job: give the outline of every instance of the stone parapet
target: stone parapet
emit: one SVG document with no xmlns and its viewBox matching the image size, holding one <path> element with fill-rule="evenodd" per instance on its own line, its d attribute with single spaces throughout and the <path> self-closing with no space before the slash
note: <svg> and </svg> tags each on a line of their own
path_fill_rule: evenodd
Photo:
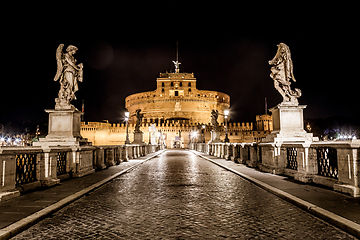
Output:
<svg viewBox="0 0 360 240">
<path fill-rule="evenodd" d="M 346 141 L 321 141 L 309 143 L 294 142 L 290 143 L 283 143 L 279 145 L 272 143 L 208 143 L 206 147 L 201 144 L 193 144 L 189 145 L 190 149 L 197 150 L 203 152 L 206 148 L 208 154 L 247 165 L 269 173 L 284 175 L 291 177 L 298 181 L 306 183 L 316 183 L 350 195 L 354 197 L 360 197 L 360 186 L 359 182 L 360 170 L 360 140 L 350 140 Z"/>
<path fill-rule="evenodd" d="M 21 192 L 31 190 L 40 187 L 49 187 L 53 185 L 59 184 L 62 180 L 73 177 L 81 177 L 92 173 L 96 170 L 100 170 L 121 163 L 130 159 L 137 158 L 164 148 L 163 146 L 154 145 L 138 145 L 94 146 L 50 146 L 42 147 L 38 146 L 18 147 L 0 147 L 0 201 L 19 196 Z"/>
</svg>

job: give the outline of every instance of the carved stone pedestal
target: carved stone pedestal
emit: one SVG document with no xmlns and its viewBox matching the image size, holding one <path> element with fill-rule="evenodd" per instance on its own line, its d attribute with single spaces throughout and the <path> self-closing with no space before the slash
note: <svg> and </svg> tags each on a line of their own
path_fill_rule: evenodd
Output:
<svg viewBox="0 0 360 240">
<path fill-rule="evenodd" d="M 81 136 L 80 132 L 81 118 L 82 112 L 76 109 L 62 110 L 50 109 L 52 110 L 44 110 L 49 113 L 48 134 L 45 138 L 40 138 L 38 142 L 34 142 L 34 146 L 50 147 L 51 146 L 69 146 L 92 145 L 87 140 Z"/>
<path fill-rule="evenodd" d="M 144 142 L 143 141 L 143 132 L 141 131 L 134 131 L 134 142 L 133 140 L 132 144 L 139 144 L 141 145 L 146 143 Z"/>
<path fill-rule="evenodd" d="M 56 157 L 58 152 L 68 151 L 71 148 L 71 152 L 67 153 L 67 157 L 72 160 L 66 163 L 69 167 L 73 168 L 72 176 L 76 177 L 80 177 L 94 172 L 92 159 L 93 157 L 93 149 L 90 142 L 88 142 L 86 138 L 82 138 L 80 132 L 81 118 L 82 112 L 74 108 L 70 109 L 57 109 L 45 110 L 49 115 L 48 135 L 44 138 L 40 138 L 38 142 L 33 143 L 34 146 L 40 146 L 44 152 L 44 166 L 53 165 L 53 173 L 56 173 L 57 164 Z M 60 181 L 57 177 L 49 176 L 45 175 L 41 185 L 51 185 L 56 184 Z"/>
<path fill-rule="evenodd" d="M 262 162 L 259 168 L 263 171 L 275 174 L 284 174 L 286 166 L 287 156 L 286 148 L 281 147 L 284 144 L 290 144 L 294 147 L 298 146 L 302 148 L 306 148 L 305 153 L 303 154 L 305 163 L 307 160 L 308 156 L 307 152 L 309 147 L 313 140 L 313 133 L 308 133 L 304 130 L 303 117 L 303 110 L 307 105 L 299 105 L 284 102 L 268 110 L 272 111 L 273 123 L 273 132 L 267 136 L 258 146 L 262 148 L 261 152 Z M 305 179 L 305 176 L 297 175 L 296 177 Z M 300 153 L 298 153 L 300 157 Z"/>
<path fill-rule="evenodd" d="M 212 130 L 211 133 L 211 141 L 210 139 L 209 143 L 219 143 L 221 142 L 220 137 L 220 133 L 221 132 L 217 131 Z"/>
<path fill-rule="evenodd" d="M 298 105 L 282 103 L 268 110 L 272 112 L 273 122 L 273 130 L 271 134 L 269 134 L 263 142 L 282 142 L 280 143 L 287 142 L 298 142 L 313 141 L 313 133 L 308 133 L 304 130 L 303 115 L 303 109 L 306 108 L 306 105 Z"/>
</svg>

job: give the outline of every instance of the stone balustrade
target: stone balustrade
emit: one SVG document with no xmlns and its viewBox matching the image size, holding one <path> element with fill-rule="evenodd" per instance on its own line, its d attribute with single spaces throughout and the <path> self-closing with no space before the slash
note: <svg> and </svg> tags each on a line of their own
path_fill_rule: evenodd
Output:
<svg viewBox="0 0 360 240">
<path fill-rule="evenodd" d="M 164 146 L 154 145 L 132 145 L 100 146 L 58 146 L 43 148 L 39 146 L 17 147 L 0 147 L 0 201 L 16 196 L 20 195 L 20 192 L 29 190 L 44 186 L 49 186 L 57 184 L 62 180 L 72 177 L 81 177 L 92 173 L 96 170 L 100 170 L 114 165 L 152 153 L 164 148 Z"/>
<path fill-rule="evenodd" d="M 351 140 L 347 141 L 325 141 L 297 143 L 284 143 L 280 144 L 266 143 L 213 143 L 209 144 L 201 143 L 195 143 L 189 144 L 189 149 L 191 149 L 221 158 L 244 164 L 250 167 L 258 168 L 259 170 L 275 174 L 284 175 L 291 177 L 298 181 L 306 183 L 314 183 L 333 188 L 334 190 L 349 194 L 355 197 L 360 197 L 359 179 L 360 173 L 360 140 Z"/>
</svg>

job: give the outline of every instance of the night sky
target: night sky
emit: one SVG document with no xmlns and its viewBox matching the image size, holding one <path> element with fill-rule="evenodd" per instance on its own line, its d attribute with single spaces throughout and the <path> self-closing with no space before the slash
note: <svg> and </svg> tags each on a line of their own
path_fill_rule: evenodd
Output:
<svg viewBox="0 0 360 240">
<path fill-rule="evenodd" d="M 94 6 L 90 11 L 79 6 L 65 6 L 56 11 L 54 6 L 28 6 L 14 12 L 12 19 L 3 29 L 2 52 L 6 62 L 2 66 L 1 93 L 2 102 L 0 117 L 0 123 L 11 121 L 47 121 L 47 115 L 43 110 L 54 108 L 60 83 L 52 81 L 57 69 L 55 54 L 58 44 L 75 45 L 79 49 L 75 56 L 79 63 L 84 63 L 84 82 L 79 84 L 79 90 L 76 94 L 78 100 L 71 102 L 81 110 L 81 99 L 85 100 L 85 121 L 99 121 L 108 120 L 113 123 L 120 122 L 123 116 L 125 97 L 138 92 L 155 90 L 157 78 L 160 72 L 175 71 L 172 62 L 176 56 L 176 42 L 179 42 L 180 72 L 193 72 L 197 80 L 197 89 L 221 91 L 231 96 L 231 121 L 253 121 L 256 114 L 264 114 L 264 97 L 268 99 L 268 108 L 273 107 L 282 101 L 280 94 L 274 89 L 268 63 L 276 54 L 278 43 L 283 42 L 290 47 L 294 68 L 294 76 L 298 82 L 292 84 L 292 88 L 301 88 L 303 95 L 298 102 L 307 106 L 304 112 L 304 118 L 324 118 L 333 116 L 360 117 L 359 100 L 358 20 L 342 17 L 343 13 L 335 6 L 330 9 L 312 9 L 296 14 L 289 14 L 283 9 L 272 10 L 231 6 L 191 7 L 176 2 L 166 6 L 143 6 L 137 9 L 136 3 L 110 6 Z"/>
</svg>

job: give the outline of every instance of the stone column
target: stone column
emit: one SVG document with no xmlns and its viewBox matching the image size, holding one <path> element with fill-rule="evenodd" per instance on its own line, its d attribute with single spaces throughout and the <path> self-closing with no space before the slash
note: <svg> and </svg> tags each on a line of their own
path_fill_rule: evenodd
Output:
<svg viewBox="0 0 360 240">
<path fill-rule="evenodd" d="M 56 154 L 58 153 L 50 150 L 52 149 L 48 148 L 43 148 L 43 152 L 41 158 L 42 158 L 40 162 L 40 181 L 42 186 L 52 186 L 57 184 L 60 183 L 60 179 L 57 178 L 57 157 Z"/>
</svg>

